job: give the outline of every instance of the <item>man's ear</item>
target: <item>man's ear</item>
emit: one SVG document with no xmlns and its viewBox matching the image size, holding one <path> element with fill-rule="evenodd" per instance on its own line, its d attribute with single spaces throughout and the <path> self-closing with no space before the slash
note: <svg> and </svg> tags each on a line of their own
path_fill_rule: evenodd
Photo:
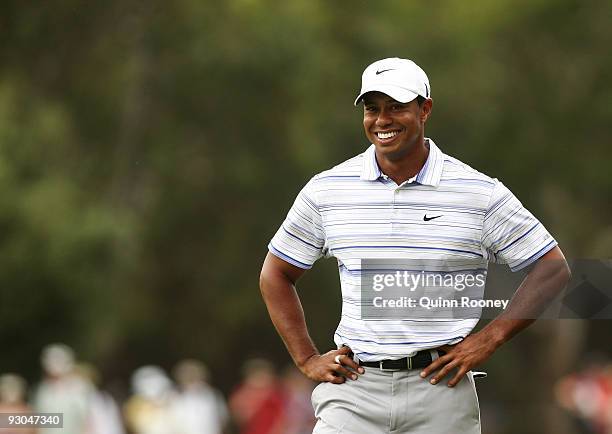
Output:
<svg viewBox="0 0 612 434">
<path fill-rule="evenodd" d="M 433 105 L 433 99 L 429 98 L 422 102 L 420 113 L 421 122 L 425 123 L 431 113 Z"/>
</svg>

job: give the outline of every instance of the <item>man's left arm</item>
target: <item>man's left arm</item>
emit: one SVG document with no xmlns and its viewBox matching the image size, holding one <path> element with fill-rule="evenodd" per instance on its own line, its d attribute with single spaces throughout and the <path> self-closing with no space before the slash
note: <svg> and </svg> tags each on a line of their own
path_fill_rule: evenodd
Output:
<svg viewBox="0 0 612 434">
<path fill-rule="evenodd" d="M 454 346 L 447 345 L 439 348 L 446 353 L 434 361 L 421 372 L 421 377 L 425 378 L 435 372 L 430 380 L 431 384 L 436 384 L 456 368 L 456 373 L 448 383 L 448 387 L 454 387 L 464 376 L 468 371 L 484 362 L 502 345 L 519 332 L 527 327 L 547 308 L 550 303 L 563 289 L 568 282 L 571 275 L 569 267 L 562 252 L 558 247 L 554 247 L 539 259 L 519 286 L 506 310 L 481 330 L 476 333 L 468 335 L 464 340 Z"/>
</svg>

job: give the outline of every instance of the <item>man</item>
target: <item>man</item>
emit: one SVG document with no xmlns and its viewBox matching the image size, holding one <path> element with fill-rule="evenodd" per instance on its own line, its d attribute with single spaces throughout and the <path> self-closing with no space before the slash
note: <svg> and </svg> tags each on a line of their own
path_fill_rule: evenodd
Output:
<svg viewBox="0 0 612 434">
<path fill-rule="evenodd" d="M 411 60 L 391 58 L 374 62 L 363 71 L 361 91 L 354 104 L 364 103 L 364 132 L 372 145 L 363 153 L 313 177 L 301 191 L 283 224 L 271 241 L 260 277 L 261 291 L 272 320 L 300 371 L 319 384 L 311 396 L 318 421 L 314 433 L 372 434 L 377 433 L 480 433 L 480 417 L 471 369 L 486 361 L 498 347 L 529 325 L 566 284 L 570 273 L 563 255 L 552 236 L 500 181 L 486 176 L 442 152 L 432 140 L 424 137 L 424 126 L 432 110 L 431 88 L 426 73 Z M 515 271 L 531 265 L 529 273 L 502 314 L 477 333 L 471 333 L 479 318 L 363 318 L 363 264 L 372 259 L 419 260 L 429 264 L 462 261 L 475 264 L 470 272 L 486 268 L 488 261 L 506 263 Z M 321 256 L 335 256 L 339 263 L 343 302 L 341 320 L 333 338 L 339 349 L 320 354 L 309 335 L 294 282 Z"/>
</svg>

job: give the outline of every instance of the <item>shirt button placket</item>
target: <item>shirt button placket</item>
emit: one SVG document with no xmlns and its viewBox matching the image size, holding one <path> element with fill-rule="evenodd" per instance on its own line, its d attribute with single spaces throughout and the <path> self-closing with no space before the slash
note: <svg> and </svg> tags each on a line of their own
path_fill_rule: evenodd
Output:
<svg viewBox="0 0 612 434">
<path fill-rule="evenodd" d="M 395 233 L 398 228 L 398 221 L 397 221 L 399 214 L 398 206 L 398 202 L 400 190 L 401 187 L 398 187 L 393 190 L 392 204 L 391 227 L 391 233 Z"/>
</svg>

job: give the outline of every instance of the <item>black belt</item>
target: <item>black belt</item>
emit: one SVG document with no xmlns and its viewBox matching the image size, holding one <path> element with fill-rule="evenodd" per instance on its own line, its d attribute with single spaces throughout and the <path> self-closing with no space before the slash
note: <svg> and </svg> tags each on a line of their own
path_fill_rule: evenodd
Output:
<svg viewBox="0 0 612 434">
<path fill-rule="evenodd" d="M 378 368 L 384 371 L 395 371 L 417 369 L 421 369 L 429 365 L 432 361 L 431 351 L 437 351 L 439 355 L 446 354 L 439 350 L 424 350 L 418 352 L 412 357 L 407 357 L 395 360 L 386 360 L 367 362 L 360 361 L 361 366 Z"/>
</svg>

